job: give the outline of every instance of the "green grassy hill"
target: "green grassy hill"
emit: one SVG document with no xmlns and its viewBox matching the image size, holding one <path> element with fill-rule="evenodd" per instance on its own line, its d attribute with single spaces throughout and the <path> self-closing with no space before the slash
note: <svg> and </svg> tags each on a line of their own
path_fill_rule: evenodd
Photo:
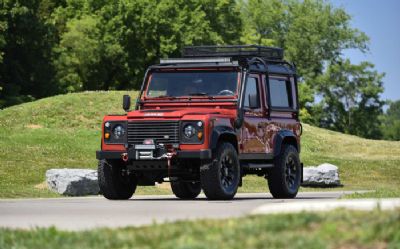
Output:
<svg viewBox="0 0 400 249">
<path fill-rule="evenodd" d="M 25 197 L 40 197 L 55 196 L 43 186 L 45 171 L 50 168 L 61 168 L 65 167 L 74 168 L 96 168 L 95 152 L 100 146 L 100 125 L 103 116 L 108 113 L 124 113 L 121 106 L 123 92 L 89 92 L 61 95 L 7 108 L 0 111 L 0 198 Z M 333 163 L 339 166 L 344 189 L 366 189 L 379 190 L 373 195 L 392 196 L 400 196 L 398 188 L 400 184 L 400 142 L 378 141 L 365 139 L 304 125 L 304 131 L 302 143 L 302 161 L 307 165 L 315 165 L 325 162 Z M 266 183 L 263 178 L 247 177 L 240 191 L 267 191 Z M 139 188 L 139 193 L 148 193 L 155 188 Z M 168 190 L 158 189 L 157 193 L 164 193 Z M 134 98 L 138 92 L 128 92 Z"/>
</svg>

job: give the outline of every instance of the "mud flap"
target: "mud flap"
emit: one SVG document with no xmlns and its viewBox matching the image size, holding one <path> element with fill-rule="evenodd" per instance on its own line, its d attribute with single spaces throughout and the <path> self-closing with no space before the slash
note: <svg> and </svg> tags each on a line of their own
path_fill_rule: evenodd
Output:
<svg viewBox="0 0 400 249">
<path fill-rule="evenodd" d="M 301 163 L 301 173 L 300 171 L 301 175 L 301 183 L 300 181 L 301 185 L 303 182 L 303 163 Z"/>
</svg>

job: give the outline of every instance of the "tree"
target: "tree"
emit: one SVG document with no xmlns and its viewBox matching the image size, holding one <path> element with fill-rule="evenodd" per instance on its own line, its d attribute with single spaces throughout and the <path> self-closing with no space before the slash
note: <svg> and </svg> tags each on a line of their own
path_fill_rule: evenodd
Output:
<svg viewBox="0 0 400 249">
<path fill-rule="evenodd" d="M 306 0 L 302 1 L 294 0 L 244 0 L 239 3 L 242 9 L 242 19 L 244 23 L 244 31 L 241 39 L 242 43 L 264 45 L 281 47 L 285 49 L 285 58 L 295 63 L 297 67 L 297 72 L 300 78 L 300 105 L 302 106 L 301 115 L 304 121 L 309 121 L 314 114 L 314 97 L 316 91 L 314 82 L 316 78 L 324 73 L 326 64 L 332 63 L 339 59 L 342 51 L 349 48 L 357 49 L 363 52 L 367 50 L 368 37 L 362 32 L 351 27 L 351 17 L 341 8 L 335 8 L 328 2 L 321 0 Z"/>
<path fill-rule="evenodd" d="M 382 121 L 382 125 L 381 129 L 383 134 L 383 138 L 389 140 L 400 140 L 400 100 L 396 100 L 398 101 L 391 102 L 388 109 L 385 114 L 381 116 Z"/>
<path fill-rule="evenodd" d="M 348 60 L 340 60 L 329 65 L 326 73 L 316 79 L 316 83 L 317 91 L 322 95 L 323 99 L 316 107 L 320 111 L 315 113 L 314 120 L 321 127 L 369 138 L 381 138 L 379 117 L 382 113 L 382 108 L 384 101 L 380 100 L 380 95 L 383 91 L 383 86 L 382 79 L 385 74 L 380 74 L 374 70 L 374 65 L 368 62 L 363 62 L 358 65 L 354 65 Z"/>
<path fill-rule="evenodd" d="M 18 1 L 10 0 L 0 0 L 0 104 L 0 108 L 9 105 L 20 103 L 26 101 L 51 95 L 57 93 L 57 87 L 53 81 L 53 68 L 51 64 L 52 48 L 56 40 L 56 35 L 53 28 L 41 14 L 45 13 L 42 4 L 45 1 L 35 0 L 22 0 Z"/>
<path fill-rule="evenodd" d="M 70 0 L 65 7 L 58 8 L 55 14 L 55 21 L 62 34 L 60 44 L 55 49 L 57 56 L 54 64 L 57 69 L 57 77 L 60 85 L 67 91 L 91 90 L 96 89 L 114 89 L 139 88 L 146 68 L 150 65 L 158 62 L 159 58 L 180 56 L 181 49 L 186 45 L 234 43 L 240 38 L 241 22 L 239 13 L 233 0 L 226 1 L 220 0 L 184 1 L 178 0 L 170 1 L 164 0 L 160 1 L 154 0 L 148 1 L 142 0 L 130 1 L 126 0 L 112 1 L 90 1 Z"/>
<path fill-rule="evenodd" d="M 297 65 L 298 73 L 306 82 L 322 74 L 324 69 L 324 64 L 339 58 L 343 49 L 353 48 L 363 51 L 367 50 L 368 37 L 362 32 L 356 29 L 352 28 L 350 23 L 351 17 L 341 8 L 336 8 L 326 1 L 318 0 L 306 0 L 302 1 L 290 0 L 249 0 L 241 2 L 244 27 L 242 42 L 247 43 L 283 47 L 285 50 L 285 57 Z"/>
</svg>

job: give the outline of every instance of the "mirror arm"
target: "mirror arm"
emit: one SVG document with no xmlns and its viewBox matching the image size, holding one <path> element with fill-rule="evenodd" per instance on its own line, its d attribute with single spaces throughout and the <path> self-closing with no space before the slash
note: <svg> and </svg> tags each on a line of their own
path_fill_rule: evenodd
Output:
<svg viewBox="0 0 400 249">
<path fill-rule="evenodd" d="M 243 107 L 244 99 L 244 93 L 245 87 L 247 80 L 247 69 L 242 69 L 242 78 L 241 82 L 240 95 L 238 104 L 237 109 L 237 117 L 234 122 L 234 127 L 235 129 L 239 129 L 242 127 L 244 119 L 244 111 Z"/>
</svg>

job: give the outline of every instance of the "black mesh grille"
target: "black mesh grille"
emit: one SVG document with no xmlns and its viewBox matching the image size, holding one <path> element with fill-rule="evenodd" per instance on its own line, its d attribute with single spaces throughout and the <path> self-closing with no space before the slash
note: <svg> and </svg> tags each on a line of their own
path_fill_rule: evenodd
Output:
<svg viewBox="0 0 400 249">
<path fill-rule="evenodd" d="M 170 144 L 179 143 L 179 121 L 136 121 L 132 122 L 128 122 L 128 144 L 142 144 L 144 139 L 154 139 L 157 143 Z"/>
</svg>

